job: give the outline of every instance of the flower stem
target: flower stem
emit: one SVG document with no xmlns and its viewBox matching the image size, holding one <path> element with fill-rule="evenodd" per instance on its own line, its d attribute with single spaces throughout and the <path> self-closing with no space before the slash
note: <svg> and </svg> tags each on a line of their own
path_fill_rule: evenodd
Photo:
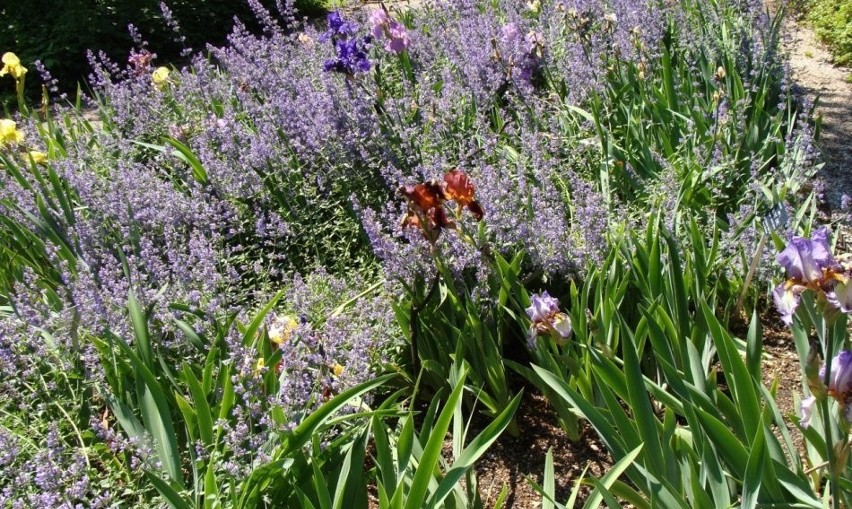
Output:
<svg viewBox="0 0 852 509">
<path fill-rule="evenodd" d="M 820 406 L 825 434 L 827 463 L 832 466 L 829 469 L 829 475 L 831 486 L 831 495 L 835 508 L 838 504 L 837 481 L 834 466 L 834 451 L 833 436 L 829 410 L 830 400 L 826 399 Z M 825 387 L 829 387 L 832 373 L 834 350 L 834 327 L 828 326 L 825 332 L 826 355 L 825 359 L 826 367 L 823 382 Z M 828 324 L 823 323 L 824 327 Z"/>
</svg>

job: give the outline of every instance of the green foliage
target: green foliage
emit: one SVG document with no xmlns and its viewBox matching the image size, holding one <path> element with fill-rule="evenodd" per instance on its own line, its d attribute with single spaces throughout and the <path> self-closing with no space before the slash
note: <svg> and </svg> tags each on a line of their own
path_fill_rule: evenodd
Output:
<svg viewBox="0 0 852 509">
<path fill-rule="evenodd" d="M 518 278 L 524 253 L 518 253 L 511 262 L 495 253 L 489 258 L 495 270 L 488 284 L 490 289 L 499 296 L 497 306 L 486 306 L 473 296 L 472 289 L 452 274 L 442 258 L 435 256 L 435 272 L 428 283 L 422 282 L 407 290 L 411 301 L 396 306 L 397 319 L 411 342 L 412 365 L 410 369 L 417 370 L 422 365 L 422 371 L 416 372 L 430 390 L 438 391 L 446 387 L 452 377 L 453 359 L 469 368 L 470 392 L 484 405 L 483 412 L 494 418 L 506 409 L 513 399 L 503 355 L 503 349 L 507 336 L 512 337 L 510 324 L 516 319 L 516 308 L 511 304 L 521 286 Z M 510 426 L 510 434 L 517 435 L 519 431 L 513 421 Z"/>
<path fill-rule="evenodd" d="M 316 410 L 292 417 L 275 405 L 283 380 L 274 372 L 283 355 L 264 331 L 265 316 L 276 308 L 282 292 L 254 312 L 208 316 L 177 302 L 170 305 L 182 314 L 170 324 L 156 323 L 129 284 L 125 331 L 78 331 L 75 309 L 62 309 L 66 271 L 73 276 L 80 260 L 68 234 L 84 210 L 51 164 L 40 165 L 0 148 L 0 165 L 37 205 L 30 210 L 3 194 L 2 206 L 19 215 L 0 218 L 0 305 L 33 273 L 47 309 L 70 316 L 71 344 L 65 351 L 44 331 L 48 354 L 35 369 L 46 383 L 27 392 L 40 406 L 31 416 L 0 400 L 3 428 L 25 441 L 37 441 L 55 420 L 64 441 L 83 450 L 91 464 L 108 465 L 104 482 L 136 488 L 118 497 L 132 505 L 164 503 L 176 508 L 264 507 L 367 508 L 371 486 L 382 509 L 482 507 L 472 466 L 503 432 L 521 434 L 514 419 L 521 395 L 508 376 L 507 367 L 524 376 L 547 397 L 570 440 L 580 440 L 586 421 L 597 431 L 617 463 L 602 479 L 579 479 L 566 503 L 556 501 L 553 459 L 548 453 L 541 492 L 544 508 L 574 507 L 583 483 L 592 489 L 584 507 L 618 506 L 620 498 L 636 507 L 820 507 L 819 474 L 807 475 L 771 388 L 761 380 L 760 281 L 752 285 L 755 268 L 780 232 L 762 231 L 768 210 L 795 203 L 793 226 L 807 224 L 812 202 L 799 203 L 802 182 L 814 169 L 793 127 L 805 116 L 789 99 L 779 107 L 778 61 L 756 62 L 740 51 L 738 35 L 750 29 L 731 4 L 720 2 L 686 2 L 686 19 L 710 45 L 696 49 L 670 24 L 658 59 L 608 67 L 606 84 L 581 105 L 568 104 L 568 92 L 557 76 L 546 77 L 557 118 L 544 119 L 568 150 L 584 154 L 569 162 L 624 214 L 606 233 L 611 243 L 597 265 L 571 280 L 552 281 L 526 272 L 523 249 L 500 254 L 488 241 L 484 224 L 468 232 L 463 221 L 444 233 L 474 249 L 487 271 L 458 273 L 432 242 L 431 265 L 395 304 L 397 323 L 412 345 L 403 388 L 390 395 L 381 393 L 403 377 L 387 375 L 346 390 L 313 395 Z M 391 193 L 375 172 L 342 162 L 329 186 L 322 189 L 305 177 L 305 161 L 285 156 L 280 167 L 252 167 L 267 187 L 269 209 L 283 211 L 294 232 L 287 245 L 269 247 L 245 232 L 226 240 L 240 246 L 240 287 L 218 288 L 227 300 L 251 308 L 254 289 L 261 295 L 279 283 L 271 274 L 328 266 L 362 281 L 376 268 L 350 204 L 353 193 L 364 207 L 383 206 Z M 100 2 L 91 10 L 76 0 L 52 11 L 40 2 L 0 7 L 13 29 L 0 33 L 0 51 L 15 49 L 26 65 L 37 56 L 59 75 L 80 73 L 79 64 L 68 56 L 84 46 L 128 48 L 122 23 L 133 18 L 159 51 L 168 40 L 154 0 Z M 258 132 L 231 88 L 222 96 L 180 101 L 166 89 L 162 121 L 133 142 L 133 153 L 102 154 L 90 123 L 70 112 L 60 120 L 48 117 L 36 127 L 51 160 L 62 157 L 70 143 L 85 143 L 95 155 L 91 170 L 108 181 L 111 166 L 124 157 L 142 160 L 165 154 L 160 169 L 181 192 L 213 180 L 195 147 L 162 132 L 167 125 L 220 116 L 227 104 L 247 130 Z M 421 121 L 419 110 L 402 120 L 388 118 L 383 107 L 417 80 L 407 53 L 375 70 L 375 111 L 391 155 L 403 159 L 409 149 L 458 153 L 457 140 L 475 134 L 478 104 L 461 105 L 442 147 L 406 147 L 401 133 Z M 574 329 L 570 342 L 536 337 L 521 359 L 506 352 L 523 343 L 531 325 L 525 314 L 533 287 L 554 287 Z M 171 4 L 192 45 L 226 31 L 230 2 L 185 0 Z M 111 451 L 89 428 L 92 416 L 100 416 L 131 440 L 151 447 L 139 470 L 128 453 Z M 801 316 L 793 335 L 804 366 L 812 328 L 824 346 L 831 330 L 813 313 Z M 105 372 L 101 386 L 86 385 L 79 342 L 95 346 Z M 531 111 L 494 110 L 489 128 L 501 133 Z M 833 458 L 825 439 L 812 430 L 806 436 L 813 461 Z M 254 198 L 233 198 L 236 214 L 245 225 L 256 222 Z M 736 338 L 727 325 L 743 308 L 752 315 L 746 338 Z M 504 135 L 493 149 L 523 166 L 523 151 Z M 494 420 L 468 442 L 469 415 L 477 410 Z M 557 173 L 552 186 L 572 212 L 571 185 Z M 116 128 L 108 101 L 99 104 L 103 134 Z M 50 12 L 49 32 L 35 32 L 32 12 Z M 234 427 L 244 424 L 257 443 L 229 439 Z M 183 340 L 186 356 L 170 356 L 162 345 Z M 780 17 L 774 19 L 762 43 L 776 45 Z M 758 230 L 758 246 L 736 244 L 748 229 Z M 737 226 L 727 218 L 745 205 L 753 209 Z M 303 320 L 322 322 L 330 306 L 320 306 Z M 106 223 L 103 235 L 118 244 L 126 241 Z M 337 301 L 332 287 L 316 292 L 325 303 Z M 241 350 L 254 365 L 238 365 L 230 353 Z M 429 404 L 420 414 L 415 397 L 424 394 Z M 366 403 L 368 394 L 379 394 L 375 408 Z M 380 359 L 396 369 L 400 359 Z M 330 316 L 358 301 L 343 302 Z M 37 445 L 21 457 L 35 458 Z M 245 471 L 231 470 L 237 458 Z"/>
<path fill-rule="evenodd" d="M 827 44 L 834 57 L 834 62 L 838 65 L 852 65 L 852 3 L 835 0 L 812 0 L 806 4 L 806 19 L 814 28 L 818 37 Z"/>
<path fill-rule="evenodd" d="M 618 461 L 644 445 L 626 472 L 634 487 L 623 486 L 622 498 L 643 500 L 649 507 L 725 507 L 741 499 L 745 507 L 767 504 L 800 504 L 804 507 L 821 507 L 818 496 L 806 482 L 801 462 L 785 421 L 775 402 L 773 389 L 764 388 L 760 377 L 761 337 L 757 314 L 753 316 L 751 331 L 746 341 L 733 337 L 714 313 L 714 292 L 698 255 L 689 250 L 682 251 L 652 224 L 645 235 L 625 244 L 622 257 L 611 259 L 606 266 L 593 271 L 593 279 L 609 272 L 612 266 L 631 266 L 633 270 L 620 273 L 615 284 L 598 285 L 592 305 L 595 325 L 586 338 L 578 334 L 588 353 L 590 395 L 579 392 L 562 373 L 534 365 L 535 374 L 565 402 L 572 404 L 590 423 Z M 626 299 L 619 294 L 620 281 L 630 280 Z"/>
</svg>

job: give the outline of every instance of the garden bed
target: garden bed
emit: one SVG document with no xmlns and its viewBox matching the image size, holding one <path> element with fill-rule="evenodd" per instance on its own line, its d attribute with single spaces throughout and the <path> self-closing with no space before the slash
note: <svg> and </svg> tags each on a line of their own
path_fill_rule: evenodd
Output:
<svg viewBox="0 0 852 509">
<path fill-rule="evenodd" d="M 842 251 L 845 213 L 827 214 L 815 177 L 821 169 L 812 109 L 798 94 L 781 50 L 782 17 L 753 2 L 657 2 L 460 0 L 334 11 L 320 22 L 301 20 L 284 1 L 275 11 L 251 1 L 258 34 L 237 23 L 226 44 L 197 54 L 179 68 L 159 58 L 139 33 L 126 60 L 94 58 L 90 92 L 71 105 L 48 87 L 40 109 L 23 94 L 37 67 L 7 52 L 0 82 L 18 95 L 18 110 L 0 121 L 0 393 L 0 507 L 145 506 L 198 507 L 589 507 L 848 506 L 852 363 L 845 316 L 852 308 L 852 265 Z M 838 211 L 833 187 L 827 203 Z"/>
</svg>

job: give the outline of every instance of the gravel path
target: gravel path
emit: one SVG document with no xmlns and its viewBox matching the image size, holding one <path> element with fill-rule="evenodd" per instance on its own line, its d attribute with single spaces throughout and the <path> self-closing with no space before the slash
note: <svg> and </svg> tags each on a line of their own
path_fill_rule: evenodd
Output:
<svg viewBox="0 0 852 509">
<path fill-rule="evenodd" d="M 817 105 L 816 116 L 822 120 L 821 135 L 818 143 L 822 151 L 825 164 L 818 177 L 825 183 L 826 197 L 830 209 L 835 210 L 839 209 L 841 197 L 844 193 L 852 197 L 852 84 L 845 80 L 852 74 L 852 69 L 834 66 L 831 62 L 831 56 L 822 44 L 815 39 L 813 32 L 788 18 L 784 27 L 784 48 L 789 54 L 794 80 Z"/>
</svg>

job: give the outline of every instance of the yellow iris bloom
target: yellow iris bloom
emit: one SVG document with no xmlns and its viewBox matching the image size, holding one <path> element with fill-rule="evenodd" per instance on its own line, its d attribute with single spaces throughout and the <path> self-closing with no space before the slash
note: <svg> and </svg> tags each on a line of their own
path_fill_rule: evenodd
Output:
<svg viewBox="0 0 852 509">
<path fill-rule="evenodd" d="M 152 79 L 155 86 L 161 87 L 167 83 L 170 72 L 169 68 L 163 67 L 159 67 L 152 73 Z"/>
<path fill-rule="evenodd" d="M 254 377 L 258 377 L 262 375 L 265 371 L 266 366 L 265 361 L 263 358 L 259 358 L 256 363 L 255 368 L 253 372 Z"/>
<path fill-rule="evenodd" d="M 268 333 L 270 341 L 280 346 L 287 342 L 298 327 L 298 324 L 292 316 L 277 317 L 269 328 Z"/>
<path fill-rule="evenodd" d="M 345 367 L 339 364 L 335 364 L 332 369 L 333 373 L 335 377 L 340 377 L 344 371 Z"/>
<path fill-rule="evenodd" d="M 28 151 L 28 155 L 32 160 L 36 164 L 43 164 L 47 163 L 48 159 L 47 154 L 43 152 L 39 151 Z"/>
<path fill-rule="evenodd" d="M 23 134 L 17 130 L 17 125 L 15 121 L 8 119 L 0 119 L 0 143 L 8 144 L 21 143 L 24 138 Z"/>
<path fill-rule="evenodd" d="M 12 76 L 17 80 L 21 79 L 28 70 L 20 64 L 20 60 L 14 53 L 8 52 L 2 55 L 2 60 L 3 66 L 0 70 L 0 77 L 10 74 Z"/>
</svg>

